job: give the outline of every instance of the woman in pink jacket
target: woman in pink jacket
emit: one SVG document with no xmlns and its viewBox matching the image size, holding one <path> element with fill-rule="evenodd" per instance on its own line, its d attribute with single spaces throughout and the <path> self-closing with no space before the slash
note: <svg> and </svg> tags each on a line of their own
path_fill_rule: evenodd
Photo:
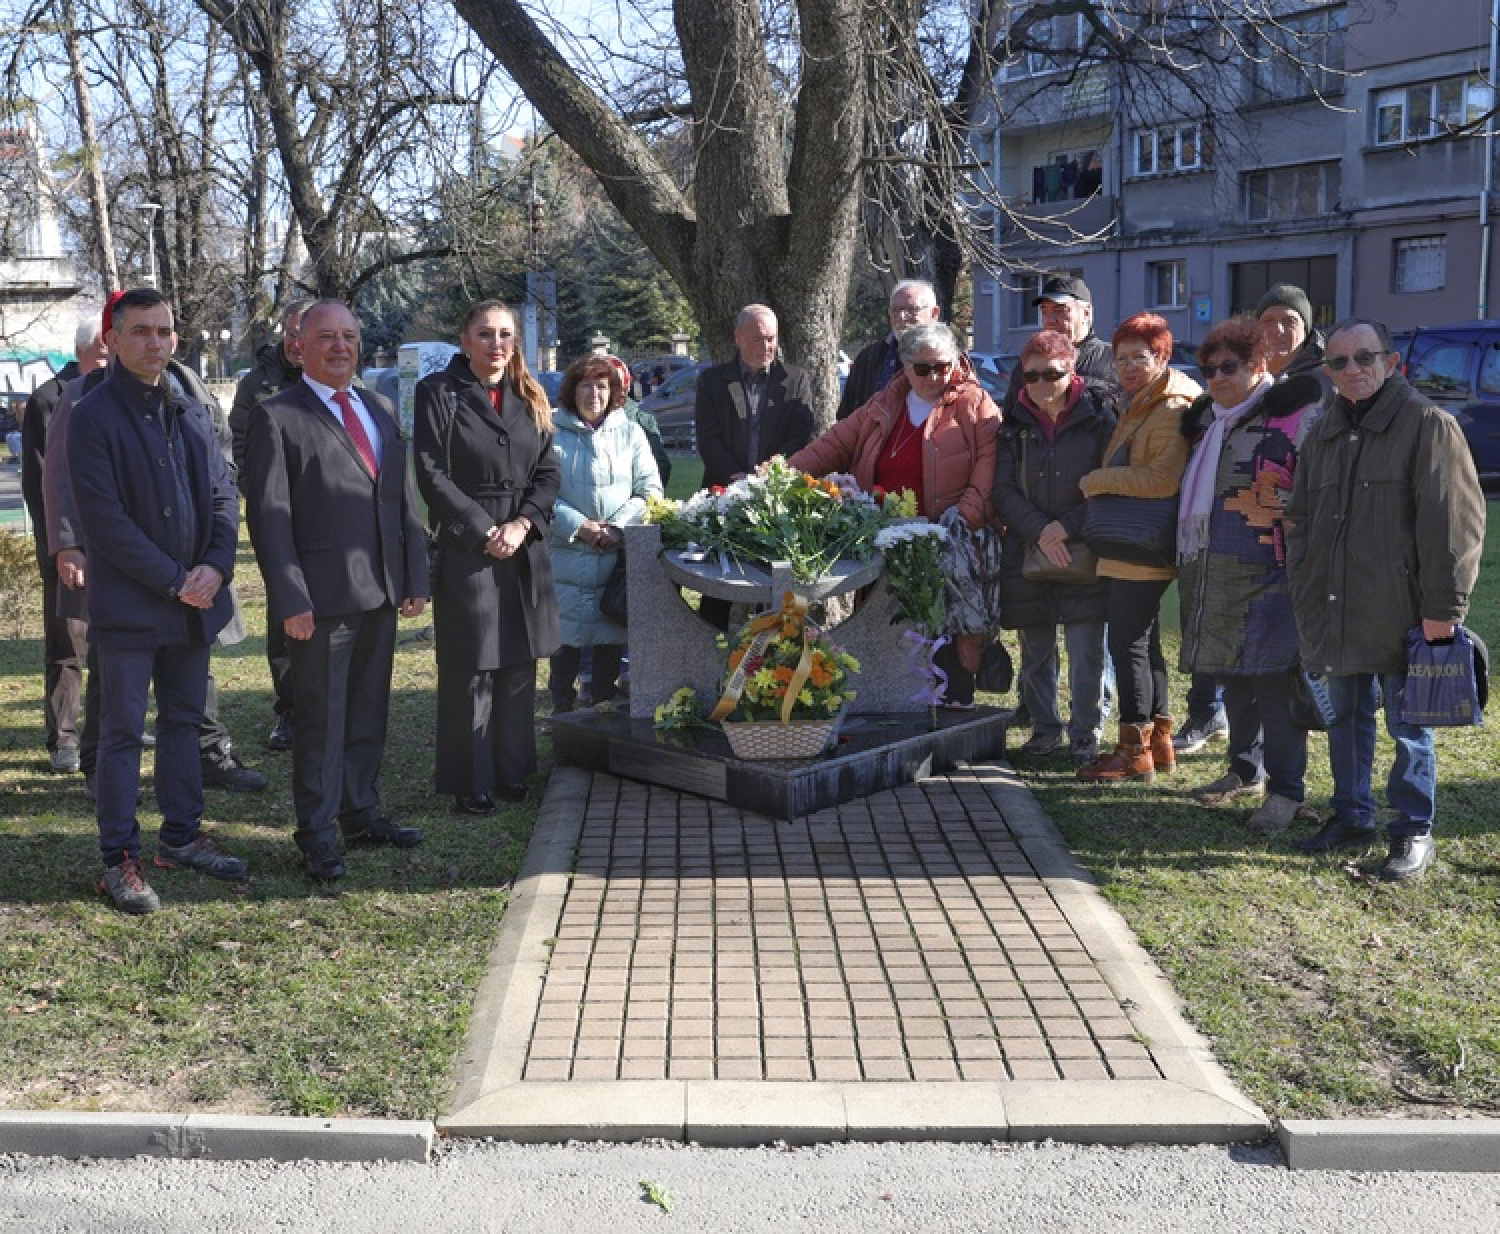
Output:
<svg viewBox="0 0 1500 1234">
<path fill-rule="evenodd" d="M 975 531 L 986 523 L 994 476 L 999 409 L 976 380 L 950 329 L 942 323 L 925 323 L 902 333 L 898 344 L 902 370 L 866 404 L 790 458 L 789 464 L 814 475 L 847 472 L 867 491 L 913 489 L 923 515 L 934 522 L 949 508 L 956 507 Z M 973 633 L 941 649 L 935 663 L 948 674 L 946 705 L 960 709 L 973 708 L 974 680 L 986 635 Z"/>
</svg>

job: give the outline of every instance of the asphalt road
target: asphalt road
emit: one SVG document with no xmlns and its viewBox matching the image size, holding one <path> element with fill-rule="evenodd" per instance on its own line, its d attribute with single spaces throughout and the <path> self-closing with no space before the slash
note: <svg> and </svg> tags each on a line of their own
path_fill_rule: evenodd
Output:
<svg viewBox="0 0 1500 1234">
<path fill-rule="evenodd" d="M 530 1234 L 654 1231 L 979 1231 L 1155 1234 L 1159 1232 L 1358 1234 L 1491 1234 L 1500 1228 L 1500 1177 L 1486 1175 L 1291 1173 L 1271 1147 L 1106 1149 L 1069 1146 L 842 1145 L 802 1149 L 713 1150 L 667 1144 L 528 1146 L 471 1142 L 447 1147 L 428 1165 L 289 1165 L 163 1161 L 86 1162 L 0 1157 L 0 1231 L 53 1232 L 361 1232 L 526 1231 Z M 646 1181 L 670 1193 L 668 1213 L 646 1198 Z"/>
</svg>

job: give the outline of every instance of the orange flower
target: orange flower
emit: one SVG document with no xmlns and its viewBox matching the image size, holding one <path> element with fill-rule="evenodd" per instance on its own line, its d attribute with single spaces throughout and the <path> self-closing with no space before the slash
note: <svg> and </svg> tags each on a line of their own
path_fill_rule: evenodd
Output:
<svg viewBox="0 0 1500 1234">
<path fill-rule="evenodd" d="M 810 669 L 809 680 L 815 688 L 824 688 L 832 682 L 832 673 L 826 665 L 815 662 Z"/>
<path fill-rule="evenodd" d="M 789 683 L 793 676 L 793 669 L 785 666 L 779 666 L 773 670 L 773 675 L 779 683 Z"/>
<path fill-rule="evenodd" d="M 836 483 L 830 480 L 824 480 L 822 483 L 823 490 L 830 496 L 837 498 L 840 496 L 840 491 Z"/>
</svg>

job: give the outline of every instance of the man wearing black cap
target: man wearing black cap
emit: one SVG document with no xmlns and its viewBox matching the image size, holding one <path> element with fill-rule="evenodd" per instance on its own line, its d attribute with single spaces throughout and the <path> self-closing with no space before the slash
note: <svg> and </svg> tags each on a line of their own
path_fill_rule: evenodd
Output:
<svg viewBox="0 0 1500 1234">
<path fill-rule="evenodd" d="M 1047 278 L 1031 305 L 1040 309 L 1042 329 L 1060 332 L 1073 342 L 1077 350 L 1076 374 L 1106 387 L 1113 395 L 1120 393 L 1111 345 L 1094 333 L 1092 296 L 1087 284 L 1080 278 L 1060 275 Z M 1024 386 L 1024 378 L 1019 365 L 1013 372 L 1002 410 L 1008 416 Z"/>
</svg>

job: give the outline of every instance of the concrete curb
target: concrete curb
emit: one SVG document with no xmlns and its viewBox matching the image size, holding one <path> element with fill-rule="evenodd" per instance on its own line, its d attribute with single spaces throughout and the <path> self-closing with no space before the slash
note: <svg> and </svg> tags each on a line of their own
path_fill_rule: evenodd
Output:
<svg viewBox="0 0 1500 1234">
<path fill-rule="evenodd" d="M 425 1120 L 317 1119 L 252 1116 L 57 1111 L 37 1112 L 0 1112 L 0 1153 L 77 1158 L 167 1157 L 184 1159 L 355 1162 L 400 1161 L 423 1163 L 428 1160 L 437 1134 L 433 1123 Z"/>
<path fill-rule="evenodd" d="M 1285 1120 L 1276 1131 L 1289 1169 L 1298 1170 L 1474 1172 L 1500 1173 L 1500 1120 L 1421 1120 Z"/>
<path fill-rule="evenodd" d="M 521 1079 L 535 1010 L 567 892 L 572 853 L 581 832 L 591 773 L 565 768 L 555 769 L 497 942 L 461 1057 L 453 1102 L 437 1123 L 444 1135 L 495 1136 L 519 1142 L 676 1140 L 719 1146 L 863 1140 L 1064 1140 L 1089 1143 L 1228 1143 L 1266 1139 L 1270 1120 L 1231 1085 L 1203 1039 L 1180 1018 L 1177 996 L 1071 854 L 1040 805 L 1008 767 L 985 764 L 967 770 L 995 803 L 1112 990 L 1132 1008 L 1130 1014 L 1167 1078 L 1143 1081 L 942 1083 L 899 1082 L 858 1084 L 709 1081 L 526 1082 Z"/>
</svg>

